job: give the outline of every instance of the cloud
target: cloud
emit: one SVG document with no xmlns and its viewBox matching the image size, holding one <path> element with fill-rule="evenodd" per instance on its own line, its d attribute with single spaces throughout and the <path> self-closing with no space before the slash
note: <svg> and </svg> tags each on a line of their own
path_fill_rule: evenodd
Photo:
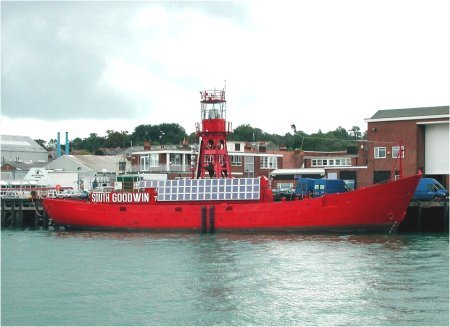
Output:
<svg viewBox="0 0 450 327">
<path fill-rule="evenodd" d="M 167 93 L 177 89 L 177 83 L 187 87 L 201 83 L 195 76 L 203 73 L 195 63 L 203 58 L 196 58 L 204 46 L 201 40 L 205 33 L 203 28 L 192 29 L 192 19 L 203 19 L 205 13 L 212 14 L 216 17 L 229 17 L 240 12 L 234 3 L 212 3 L 206 2 L 184 3 L 167 3 L 75 2 L 7 2 L 3 5 L 2 22 L 2 105 L 3 115 L 10 117 L 36 117 L 55 120 L 85 117 L 112 118 L 134 118 L 145 117 L 148 111 L 160 111 L 153 103 L 165 103 L 157 97 L 162 93 Z M 205 51 L 203 60 L 212 54 Z M 193 38 L 193 32 L 198 34 L 197 41 Z M 170 88 L 162 91 L 163 86 Z M 214 18 L 207 18 L 212 23 Z"/>
<path fill-rule="evenodd" d="M 321 0 L 313 2 L 300 1 L 262 2 L 229 1 L 103 2 L 2 2 L 2 115 L 10 119 L 33 118 L 67 124 L 92 118 L 103 131 L 113 119 L 151 124 L 178 122 L 189 132 L 194 130 L 194 123 L 199 120 L 199 90 L 227 86 L 228 116 L 235 126 L 247 123 L 271 133 L 289 133 L 291 123 L 307 132 L 326 131 L 341 126 L 364 125 L 363 120 L 381 109 L 441 105 L 448 103 L 449 45 L 446 41 L 450 27 L 445 15 L 446 2 L 435 0 L 424 5 L 421 1 L 389 1 L 365 2 L 346 0 L 337 2 Z"/>
</svg>

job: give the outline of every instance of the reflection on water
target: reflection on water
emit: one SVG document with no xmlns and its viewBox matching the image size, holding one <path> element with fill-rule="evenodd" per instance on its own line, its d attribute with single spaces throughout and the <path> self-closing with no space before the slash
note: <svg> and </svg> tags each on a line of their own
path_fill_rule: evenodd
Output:
<svg viewBox="0 0 450 327">
<path fill-rule="evenodd" d="M 2 231 L 2 324 L 103 325 L 439 325 L 448 324 L 448 235 L 347 235 L 279 234 L 233 234 L 81 232 L 20 232 Z"/>
</svg>

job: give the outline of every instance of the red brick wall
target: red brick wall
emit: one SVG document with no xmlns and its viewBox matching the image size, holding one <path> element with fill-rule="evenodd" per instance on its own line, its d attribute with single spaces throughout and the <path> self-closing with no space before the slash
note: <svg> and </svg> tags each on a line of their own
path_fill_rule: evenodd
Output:
<svg viewBox="0 0 450 327">
<path fill-rule="evenodd" d="M 396 121 L 392 122 L 384 122 L 368 123 L 368 165 L 369 169 L 372 173 L 375 171 L 391 171 L 397 159 L 392 158 L 392 147 L 400 145 L 400 143 L 405 147 L 405 151 L 403 163 L 403 171 L 406 176 L 412 175 L 417 172 L 417 126 L 416 121 Z M 378 159 L 374 159 L 374 151 L 375 147 L 386 147 L 386 158 Z M 398 163 L 396 166 L 396 170 L 398 170 Z"/>
<path fill-rule="evenodd" d="M 387 142 L 401 142 L 405 147 L 405 156 L 403 160 L 404 175 L 409 176 L 417 173 L 419 169 L 423 169 L 425 162 L 425 129 L 423 125 L 418 125 L 417 122 L 438 121 L 446 121 L 446 118 L 441 119 L 425 120 L 427 119 L 417 120 L 378 122 L 368 122 L 368 167 L 369 171 L 372 176 L 374 171 L 387 171 L 392 169 L 396 160 L 391 157 L 392 146 L 399 145 Z M 386 159 L 374 159 L 374 148 L 379 146 L 386 147 L 387 155 Z"/>
</svg>

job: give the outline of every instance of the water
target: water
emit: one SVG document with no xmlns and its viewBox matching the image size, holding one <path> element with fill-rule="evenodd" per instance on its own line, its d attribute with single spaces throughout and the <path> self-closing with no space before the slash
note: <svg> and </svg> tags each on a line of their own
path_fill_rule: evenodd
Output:
<svg viewBox="0 0 450 327">
<path fill-rule="evenodd" d="M 449 252 L 448 235 L 371 235 L 349 236 L 323 235 L 250 235 L 218 234 L 214 235 L 182 234 L 119 233 L 20 231 L 1 231 L 2 256 L 1 277 L 1 325 L 316 325 L 449 325 Z"/>
</svg>

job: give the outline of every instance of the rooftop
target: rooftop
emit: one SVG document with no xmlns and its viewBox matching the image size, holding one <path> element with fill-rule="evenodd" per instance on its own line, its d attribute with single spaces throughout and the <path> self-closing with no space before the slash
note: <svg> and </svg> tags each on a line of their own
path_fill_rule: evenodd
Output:
<svg viewBox="0 0 450 327">
<path fill-rule="evenodd" d="M 37 143 L 30 137 L 26 136 L 8 135 L 0 135 L 1 150 L 4 151 L 31 152 L 37 152 L 46 153 L 47 151 Z"/>
<path fill-rule="evenodd" d="M 53 161 L 47 165 L 47 169 L 60 169 L 64 167 L 67 171 L 75 171 L 79 168 L 83 171 L 89 170 L 97 172 L 100 172 L 105 170 L 109 172 L 114 172 L 118 171 L 119 167 L 119 162 L 124 160 L 124 156 L 109 156 L 87 155 L 63 155 Z"/>
<path fill-rule="evenodd" d="M 423 107 L 415 108 L 397 109 L 393 109 L 379 110 L 370 118 L 365 121 L 380 120 L 404 119 L 413 118 L 429 118 L 438 116 L 447 117 L 449 116 L 449 106 L 437 106 L 435 107 Z"/>
</svg>

